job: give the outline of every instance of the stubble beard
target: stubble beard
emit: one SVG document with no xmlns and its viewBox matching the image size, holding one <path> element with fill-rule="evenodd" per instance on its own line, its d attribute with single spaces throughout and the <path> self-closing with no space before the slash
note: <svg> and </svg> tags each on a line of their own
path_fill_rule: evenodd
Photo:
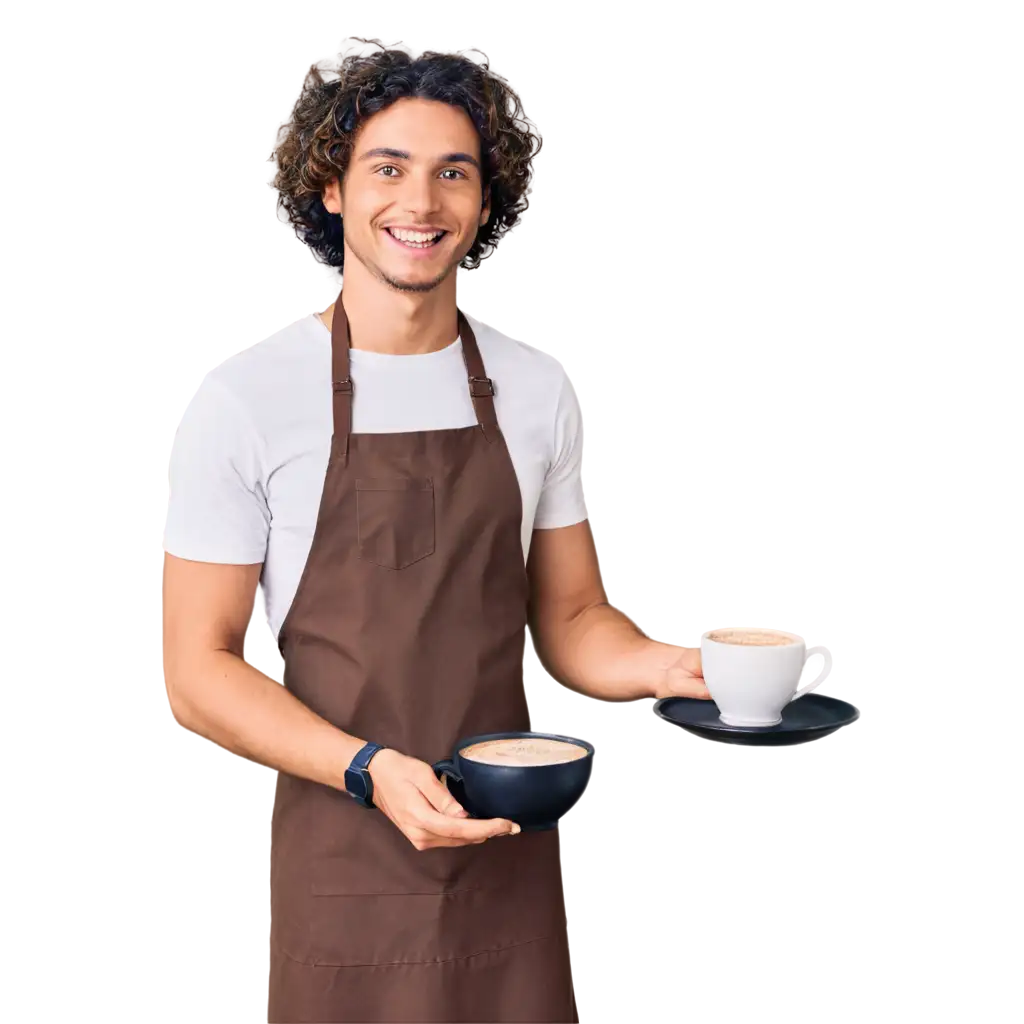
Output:
<svg viewBox="0 0 1024 1024">
<path fill-rule="evenodd" d="M 346 238 L 346 244 L 351 252 L 373 277 L 395 291 L 406 293 L 425 293 L 436 289 L 457 267 L 471 247 L 472 242 L 464 252 L 456 253 L 440 273 L 433 279 L 423 282 L 414 282 L 406 281 L 388 274 L 383 268 L 366 257 Z"/>
</svg>

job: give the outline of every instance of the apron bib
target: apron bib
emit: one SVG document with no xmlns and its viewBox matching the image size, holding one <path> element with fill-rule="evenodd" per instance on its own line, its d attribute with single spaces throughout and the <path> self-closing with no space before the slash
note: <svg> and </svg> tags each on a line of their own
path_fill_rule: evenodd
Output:
<svg viewBox="0 0 1024 1024">
<path fill-rule="evenodd" d="M 518 480 L 496 417 L 493 395 L 472 329 L 460 310 L 458 322 L 477 424 L 464 428 L 397 433 L 353 434 L 348 323 L 339 293 L 332 325 L 334 435 L 310 553 L 278 638 L 286 687 L 312 710 L 341 729 L 429 763 L 449 756 L 460 737 L 530 728 L 522 671 L 529 589 L 521 541 L 522 500 Z M 500 837 L 479 845 L 418 851 L 381 811 L 364 809 L 343 791 L 279 772 L 272 821 L 269 1022 L 576 1022 L 560 866 L 558 829 Z"/>
</svg>

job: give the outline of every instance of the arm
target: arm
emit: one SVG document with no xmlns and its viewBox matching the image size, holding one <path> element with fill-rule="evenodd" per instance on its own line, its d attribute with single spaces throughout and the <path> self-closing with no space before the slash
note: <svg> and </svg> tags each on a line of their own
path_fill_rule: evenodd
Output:
<svg viewBox="0 0 1024 1024">
<path fill-rule="evenodd" d="M 174 717 L 184 727 L 251 761 L 343 791 L 345 770 L 366 739 L 349 734 L 313 712 L 283 686 L 244 661 L 244 640 L 252 612 L 272 519 L 266 494 L 269 471 L 262 435 L 232 389 L 208 374 L 187 408 L 175 436 L 169 468 L 170 498 L 164 544 L 163 635 L 165 685 Z M 505 819 L 471 820 L 426 763 L 389 748 L 374 755 L 368 769 L 373 785 L 373 802 L 418 849 L 478 842 L 518 829 Z"/>
<path fill-rule="evenodd" d="M 566 687 L 595 698 L 610 701 L 627 701 L 647 697 L 684 696 L 710 699 L 702 677 L 699 648 L 686 648 L 658 642 L 647 637 L 628 617 L 609 604 L 601 580 L 597 556 L 589 523 L 585 521 L 557 529 L 536 529 L 532 536 L 527 569 L 530 581 L 529 625 L 537 654 L 546 671 Z"/>
<path fill-rule="evenodd" d="M 262 564 L 238 565 L 190 561 L 165 553 L 163 591 L 164 678 L 172 712 L 180 725 L 251 761 L 344 790 L 344 770 L 365 741 L 341 731 L 311 711 L 284 687 L 244 661 L 244 638 L 253 607 Z"/>
<path fill-rule="evenodd" d="M 251 761 L 345 791 L 344 771 L 366 740 L 346 733 L 310 710 L 283 686 L 244 661 L 244 641 L 262 565 L 221 564 L 187 560 L 165 553 L 163 588 L 164 678 L 172 713 L 182 726 Z M 387 748 L 375 755 L 368 768 L 374 784 L 373 802 L 418 849 L 475 843 L 519 829 L 506 819 L 464 820 L 466 813 L 435 776 L 430 765 Z"/>
</svg>

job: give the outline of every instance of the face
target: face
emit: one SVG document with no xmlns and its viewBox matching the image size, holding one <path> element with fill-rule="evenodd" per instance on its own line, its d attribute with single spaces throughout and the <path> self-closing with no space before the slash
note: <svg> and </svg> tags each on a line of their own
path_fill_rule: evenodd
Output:
<svg viewBox="0 0 1024 1024">
<path fill-rule="evenodd" d="M 343 217 L 346 269 L 352 256 L 373 276 L 398 291 L 427 292 L 437 288 L 455 269 L 474 243 L 479 227 L 486 223 L 490 211 L 482 189 L 480 140 L 469 116 L 459 108 L 431 100 L 405 98 L 376 114 L 360 126 L 342 187 L 332 180 L 323 196 L 325 208 Z M 417 244 L 402 229 L 429 234 L 428 245 Z M 444 232 L 437 241 L 432 240 L 439 230 Z M 405 235 L 406 242 L 396 237 L 396 233 Z"/>
</svg>

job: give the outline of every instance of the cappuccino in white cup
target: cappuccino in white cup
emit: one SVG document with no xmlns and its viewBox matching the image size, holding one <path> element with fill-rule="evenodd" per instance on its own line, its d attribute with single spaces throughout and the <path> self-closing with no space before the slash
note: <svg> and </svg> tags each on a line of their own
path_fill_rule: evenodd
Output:
<svg viewBox="0 0 1024 1024">
<path fill-rule="evenodd" d="M 729 627 L 707 631 L 701 638 L 701 656 L 703 676 L 709 692 L 719 711 L 720 720 L 727 725 L 743 727 L 768 727 L 782 722 L 782 709 L 788 704 L 816 688 L 830 673 L 832 662 L 830 652 L 822 645 L 807 649 L 803 638 L 785 631 L 756 627 Z M 805 664 L 815 653 L 824 656 L 824 669 L 815 680 L 803 687 L 799 686 Z"/>
</svg>

